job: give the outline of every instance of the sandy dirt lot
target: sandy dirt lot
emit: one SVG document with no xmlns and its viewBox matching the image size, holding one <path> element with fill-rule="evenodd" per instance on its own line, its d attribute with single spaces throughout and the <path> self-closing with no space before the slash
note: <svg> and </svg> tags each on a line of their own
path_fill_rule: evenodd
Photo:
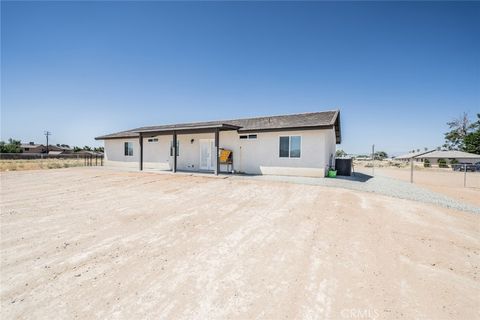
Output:
<svg viewBox="0 0 480 320">
<path fill-rule="evenodd" d="M 414 171 L 414 183 L 417 185 L 435 192 L 441 193 L 454 199 L 475 205 L 480 207 L 480 172 L 467 172 L 466 188 L 464 185 L 464 172 L 455 172 L 450 169 L 422 168 L 416 168 Z M 410 168 L 399 168 L 392 167 L 388 168 L 375 168 L 375 173 L 386 176 L 405 181 L 410 181 Z M 360 168 L 356 171 L 371 174 L 372 168 Z"/>
<path fill-rule="evenodd" d="M 480 259 L 479 216 L 415 202 L 348 190 L 276 182 L 198 177 L 166 174 L 123 172 L 94 168 L 69 168 L 39 171 L 7 172 L 1 174 L 1 318 L 160 319 L 190 318 L 197 319 L 280 319 L 293 318 L 318 319 L 379 319 L 478 319 L 480 291 L 479 270 Z"/>
</svg>

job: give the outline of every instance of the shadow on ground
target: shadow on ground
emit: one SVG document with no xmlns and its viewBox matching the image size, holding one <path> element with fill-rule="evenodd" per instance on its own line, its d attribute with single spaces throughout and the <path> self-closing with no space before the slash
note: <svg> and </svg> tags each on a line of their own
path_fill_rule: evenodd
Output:
<svg viewBox="0 0 480 320">
<path fill-rule="evenodd" d="M 356 172 L 351 174 L 353 175 L 351 176 L 339 176 L 337 175 L 336 179 L 353 181 L 362 182 L 366 182 L 372 178 L 374 178 L 370 175 L 369 175 L 362 173 Z"/>
</svg>

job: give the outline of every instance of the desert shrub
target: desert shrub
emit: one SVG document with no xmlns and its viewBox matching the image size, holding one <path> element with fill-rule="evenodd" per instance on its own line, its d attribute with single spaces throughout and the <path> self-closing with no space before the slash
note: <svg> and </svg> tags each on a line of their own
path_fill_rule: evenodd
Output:
<svg viewBox="0 0 480 320">
<path fill-rule="evenodd" d="M 439 158 L 437 161 L 439 167 L 442 168 L 448 168 L 448 166 L 446 160 L 442 158 Z"/>
<path fill-rule="evenodd" d="M 430 160 L 426 159 L 425 158 L 423 165 L 424 163 L 424 167 L 431 167 L 431 165 Z"/>
</svg>

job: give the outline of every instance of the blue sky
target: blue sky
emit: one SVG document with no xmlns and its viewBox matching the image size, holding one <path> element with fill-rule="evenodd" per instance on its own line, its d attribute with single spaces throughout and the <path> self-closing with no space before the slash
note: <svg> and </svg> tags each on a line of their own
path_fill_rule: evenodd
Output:
<svg viewBox="0 0 480 320">
<path fill-rule="evenodd" d="M 447 121 L 465 111 L 473 117 L 480 109 L 480 3 L 438 2 L 98 2 L 1 2 L 1 138 L 13 137 L 26 141 L 43 142 L 45 129 L 53 131 L 52 142 L 74 145 L 100 145 L 92 139 L 98 135 L 146 125 L 316 111 L 341 108 L 344 144 L 338 146 L 350 153 L 367 153 L 372 143 L 388 152 L 398 153 L 415 148 L 434 147 L 442 144 Z"/>
</svg>

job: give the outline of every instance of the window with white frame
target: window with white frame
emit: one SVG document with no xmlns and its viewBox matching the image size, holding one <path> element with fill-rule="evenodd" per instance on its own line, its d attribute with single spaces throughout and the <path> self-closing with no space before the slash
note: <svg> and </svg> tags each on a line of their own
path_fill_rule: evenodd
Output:
<svg viewBox="0 0 480 320">
<path fill-rule="evenodd" d="M 280 136 L 279 139 L 279 157 L 284 158 L 300 158 L 301 154 L 301 136 Z"/>
<path fill-rule="evenodd" d="M 124 145 L 124 155 L 127 156 L 133 156 L 133 143 L 131 142 L 125 142 Z"/>
<path fill-rule="evenodd" d="M 241 135 L 240 134 L 239 139 L 245 140 L 249 139 L 247 140 L 257 139 L 257 134 L 249 134 L 247 135 Z"/>
</svg>

